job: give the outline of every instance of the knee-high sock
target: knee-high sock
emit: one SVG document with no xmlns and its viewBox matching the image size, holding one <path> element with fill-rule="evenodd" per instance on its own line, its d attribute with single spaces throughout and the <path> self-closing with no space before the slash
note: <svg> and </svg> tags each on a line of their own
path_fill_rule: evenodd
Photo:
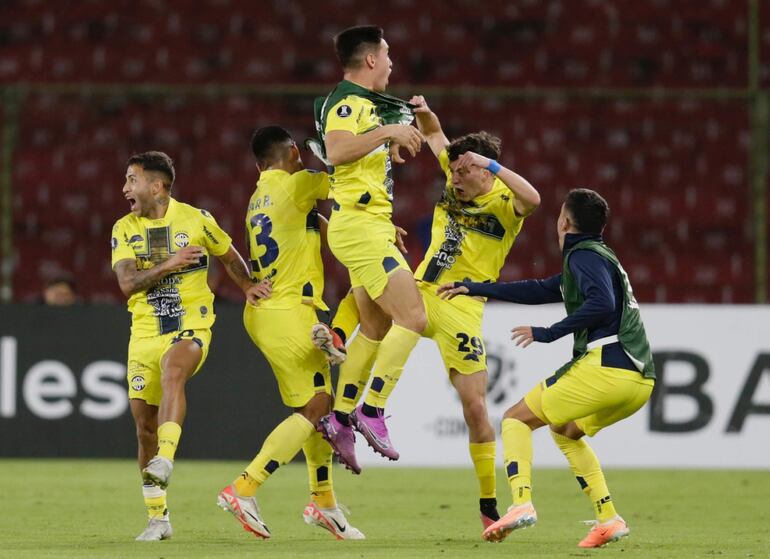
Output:
<svg viewBox="0 0 770 559">
<path fill-rule="evenodd" d="M 496 498 L 496 474 L 495 470 L 496 442 L 491 440 L 491 442 L 475 443 L 469 443 L 469 449 L 479 483 L 480 498 Z"/>
<path fill-rule="evenodd" d="M 332 328 L 341 334 L 343 341 L 348 341 L 360 320 L 360 316 L 358 310 L 352 291 L 349 291 L 347 295 L 341 300 L 338 306 L 332 322 Z"/>
<path fill-rule="evenodd" d="M 617 514 L 610 496 L 600 464 L 596 455 L 588 444 L 583 440 L 574 440 L 557 433 L 551 431 L 552 438 L 567 459 L 574 474 L 582 490 L 591 500 L 597 520 L 603 522 L 610 520 Z"/>
<path fill-rule="evenodd" d="M 372 340 L 368 338 L 359 332 L 353 340 L 347 350 L 347 360 L 340 366 L 334 410 L 348 414 L 354 409 L 367 382 L 381 342 Z"/>
<path fill-rule="evenodd" d="M 377 408 L 384 408 L 388 398 L 398 381 L 408 357 L 420 338 L 420 334 L 406 328 L 393 324 L 385 337 L 382 341 L 378 350 L 372 381 L 364 403 Z"/>
<path fill-rule="evenodd" d="M 166 491 L 153 484 L 145 484 L 143 487 L 143 496 L 149 519 L 155 518 L 159 518 L 165 515 L 167 511 Z"/>
<path fill-rule="evenodd" d="M 336 507 L 336 501 L 333 489 L 332 472 L 332 449 L 319 432 L 314 432 L 306 441 L 302 448 L 306 461 L 308 471 L 310 491 L 313 501 L 321 508 L 327 509 Z"/>
<path fill-rule="evenodd" d="M 305 417 L 298 413 L 294 413 L 278 425 L 266 438 L 259 453 L 246 468 L 243 474 L 234 482 L 236 490 L 240 496 L 253 496 L 258 488 L 277 470 L 279 466 L 288 462 L 296 455 L 314 431 L 314 427 Z"/>
<path fill-rule="evenodd" d="M 181 435 L 182 428 L 178 423 L 168 421 L 162 424 L 158 428 L 157 434 L 158 442 L 158 455 L 173 461 Z"/>
<path fill-rule="evenodd" d="M 507 418 L 502 421 L 502 436 L 504 451 L 504 461 L 513 499 L 513 504 L 517 505 L 531 501 L 531 476 L 532 450 L 532 431 L 526 424 L 516 419 Z"/>
</svg>

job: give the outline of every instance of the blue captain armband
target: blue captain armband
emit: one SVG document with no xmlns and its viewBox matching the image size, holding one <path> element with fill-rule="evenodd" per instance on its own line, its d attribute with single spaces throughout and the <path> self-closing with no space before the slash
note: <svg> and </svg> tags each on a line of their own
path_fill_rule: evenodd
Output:
<svg viewBox="0 0 770 559">
<path fill-rule="evenodd" d="M 501 168 L 501 166 L 496 160 L 490 159 L 490 161 L 486 169 L 490 171 L 492 174 L 497 175 Z"/>
</svg>

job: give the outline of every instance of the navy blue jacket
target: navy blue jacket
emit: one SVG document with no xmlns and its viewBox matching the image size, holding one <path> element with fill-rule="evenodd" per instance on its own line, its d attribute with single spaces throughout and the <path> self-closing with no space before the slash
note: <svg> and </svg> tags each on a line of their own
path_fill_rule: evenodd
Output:
<svg viewBox="0 0 770 559">
<path fill-rule="evenodd" d="M 599 254 L 590 250 L 578 250 L 572 253 L 567 263 L 584 299 L 584 304 L 572 314 L 549 327 L 532 327 L 534 341 L 548 343 L 583 329 L 588 329 L 588 342 L 618 334 L 624 302 L 622 283 L 614 266 Z M 561 274 L 544 279 L 491 283 L 455 282 L 455 286 L 463 285 L 469 289 L 469 295 L 486 297 L 516 303 L 530 305 L 563 302 L 560 286 Z M 609 367 L 637 370 L 618 342 L 603 347 L 602 364 Z M 564 242 L 564 253 L 581 241 L 588 239 L 602 240 L 601 236 L 586 234 L 566 234 Z"/>
</svg>

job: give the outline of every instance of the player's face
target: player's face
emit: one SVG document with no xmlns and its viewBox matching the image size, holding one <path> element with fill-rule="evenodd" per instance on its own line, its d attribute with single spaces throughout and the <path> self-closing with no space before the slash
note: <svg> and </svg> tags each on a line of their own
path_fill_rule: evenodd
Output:
<svg viewBox="0 0 770 559">
<path fill-rule="evenodd" d="M 386 41 L 382 38 L 380 46 L 375 57 L 375 62 L 374 69 L 375 73 L 373 90 L 383 92 L 387 87 L 392 69 L 392 62 L 389 56 L 389 47 Z"/>
<path fill-rule="evenodd" d="M 451 173 L 451 180 L 458 200 L 465 202 L 471 201 L 478 196 L 484 193 L 485 175 L 488 171 L 474 165 L 469 167 L 459 166 L 457 161 L 450 161 L 449 165 Z"/>
<path fill-rule="evenodd" d="M 153 181 L 154 177 L 149 174 L 139 165 L 130 165 L 127 170 L 126 177 L 126 181 L 122 190 L 130 205 L 130 211 L 137 216 L 147 216 L 154 202 Z"/>
</svg>

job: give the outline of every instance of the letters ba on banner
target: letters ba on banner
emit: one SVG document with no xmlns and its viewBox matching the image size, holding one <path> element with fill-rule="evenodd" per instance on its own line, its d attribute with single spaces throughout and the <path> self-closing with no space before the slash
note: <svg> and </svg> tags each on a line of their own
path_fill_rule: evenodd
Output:
<svg viewBox="0 0 770 559">
<path fill-rule="evenodd" d="M 770 318 L 770 306 L 641 305 L 642 315 L 652 347 L 659 380 L 650 402 L 635 415 L 598 433 L 590 442 L 608 466 L 625 466 L 770 468 L 770 454 L 767 450 L 767 434 L 770 430 L 770 336 L 766 335 Z M 467 433 L 460 403 L 447 378 L 438 352 L 431 340 L 422 340 L 411 356 L 397 388 L 389 402 L 391 436 L 401 452 L 400 465 L 467 465 Z M 565 316 L 562 305 L 532 307 L 489 302 L 485 311 L 484 332 L 489 378 L 487 398 L 489 414 L 498 431 L 503 412 L 571 357 L 572 337 L 549 344 L 534 344 L 525 349 L 515 348 L 509 339 L 511 327 L 522 325 L 549 326 Z M 541 465 L 564 466 L 564 459 L 543 429 L 535 434 L 535 461 Z M 368 465 L 377 463 L 362 452 Z"/>
</svg>

